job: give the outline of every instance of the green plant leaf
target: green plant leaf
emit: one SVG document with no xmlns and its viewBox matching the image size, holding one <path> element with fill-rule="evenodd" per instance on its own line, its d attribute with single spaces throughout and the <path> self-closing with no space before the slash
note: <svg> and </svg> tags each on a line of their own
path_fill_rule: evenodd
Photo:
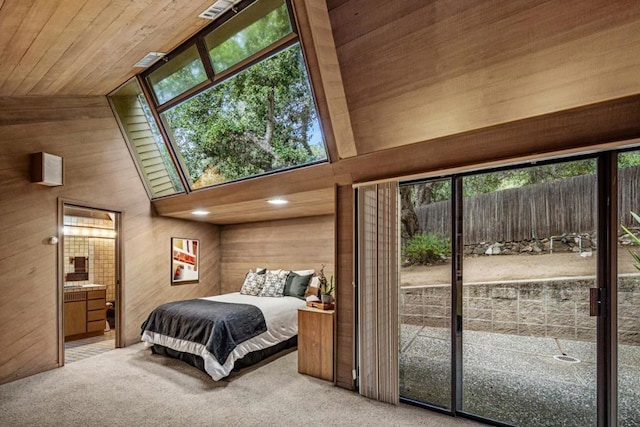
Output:
<svg viewBox="0 0 640 427">
<path fill-rule="evenodd" d="M 635 243 L 636 245 L 640 246 L 640 237 L 636 235 L 623 225 L 620 226 Z M 640 252 L 635 252 L 628 250 L 634 260 L 636 269 L 640 270 Z M 640 224 L 640 215 L 633 212 L 630 212 L 634 219 Z"/>
</svg>

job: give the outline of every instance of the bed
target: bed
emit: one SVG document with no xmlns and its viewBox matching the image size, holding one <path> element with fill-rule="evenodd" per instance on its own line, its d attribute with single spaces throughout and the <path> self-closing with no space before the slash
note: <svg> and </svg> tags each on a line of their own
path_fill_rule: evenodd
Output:
<svg viewBox="0 0 640 427">
<path fill-rule="evenodd" d="M 234 368 L 244 367 L 253 364 L 282 350 L 297 344 L 297 309 L 305 306 L 305 300 L 293 296 L 265 297 L 242 294 L 238 292 L 228 294 L 163 304 L 152 311 L 147 319 L 142 325 L 142 340 L 156 353 L 180 359 L 204 371 L 217 381 L 229 375 Z"/>
</svg>

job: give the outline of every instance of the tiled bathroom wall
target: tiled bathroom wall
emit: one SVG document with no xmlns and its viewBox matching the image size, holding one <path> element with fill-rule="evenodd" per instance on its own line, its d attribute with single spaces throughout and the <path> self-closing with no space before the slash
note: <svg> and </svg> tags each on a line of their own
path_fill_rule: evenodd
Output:
<svg viewBox="0 0 640 427">
<path fill-rule="evenodd" d="M 67 235 L 64 242 L 65 274 L 74 272 L 74 268 L 73 257 L 88 257 L 88 263 L 89 279 L 84 281 L 65 282 L 79 285 L 92 283 L 95 284 L 106 285 L 106 295 L 107 301 L 115 301 L 115 270 L 116 266 L 115 251 L 115 239 L 111 238 L 84 236 L 75 236 Z M 109 229 L 114 230 L 114 223 L 110 220 L 65 216 L 64 221 L 64 226 L 84 227 Z"/>
</svg>

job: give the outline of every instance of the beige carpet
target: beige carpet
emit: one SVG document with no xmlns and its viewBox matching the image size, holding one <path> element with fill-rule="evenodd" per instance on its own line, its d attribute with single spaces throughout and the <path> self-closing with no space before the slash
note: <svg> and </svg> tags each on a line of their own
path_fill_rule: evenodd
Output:
<svg viewBox="0 0 640 427">
<path fill-rule="evenodd" d="M 123 349 L 118 349 L 75 362 L 60 368 L 0 386 L 0 426 L 145 426 L 149 425 L 196 426 L 298 426 L 325 425 L 364 426 L 474 426 L 479 424 L 406 405 L 394 406 L 366 399 L 355 393 L 338 388 L 327 382 L 297 373 L 297 352 L 292 352 L 255 368 L 232 374 L 227 380 L 216 382 L 205 374 L 180 361 L 156 355 L 139 344 Z"/>
</svg>

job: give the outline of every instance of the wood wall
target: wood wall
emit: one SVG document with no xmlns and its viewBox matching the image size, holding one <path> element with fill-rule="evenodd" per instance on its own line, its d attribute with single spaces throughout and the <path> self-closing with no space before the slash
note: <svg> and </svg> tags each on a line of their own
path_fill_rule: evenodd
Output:
<svg viewBox="0 0 640 427">
<path fill-rule="evenodd" d="M 220 236 L 221 244 L 221 260 L 222 292 L 238 292 L 249 269 L 264 267 L 271 269 L 285 269 L 292 270 L 315 269 L 317 273 L 323 264 L 325 264 L 325 276 L 335 275 L 335 222 L 333 214 L 311 217 L 221 226 Z"/>
<path fill-rule="evenodd" d="M 353 300 L 352 203 L 349 182 L 363 182 L 490 163 L 504 163 L 514 158 L 541 157 L 558 150 L 580 151 L 594 145 L 638 137 L 640 113 L 640 3 L 633 0 L 555 0 L 540 2 L 523 0 L 496 2 L 432 0 L 390 1 L 378 0 L 326 0 L 355 141 L 356 155 L 333 164 L 335 177 L 341 177 L 337 210 L 337 256 L 339 263 L 337 364 L 337 384 L 352 389 L 351 371 L 354 367 L 352 306 L 347 311 L 344 302 Z"/>
<path fill-rule="evenodd" d="M 152 308 L 164 302 L 220 293 L 220 247 L 219 228 L 214 225 L 160 217 L 154 211 L 105 97 L 0 98 L 0 227 L 0 269 L 3 273 L 0 290 L 0 383 L 31 375 L 58 366 L 57 315 L 57 247 L 45 244 L 46 237 L 57 235 L 57 197 L 79 201 L 123 212 L 124 266 L 123 278 L 124 306 L 124 341 L 128 345 L 139 341 L 139 326 Z M 171 236 L 200 238 L 201 242 L 201 280 L 199 284 L 170 286 L 170 240 Z M 43 151 L 62 156 L 64 160 L 64 186 L 46 187 L 30 182 L 29 153 Z"/>
<path fill-rule="evenodd" d="M 380 0 L 327 0 L 328 7 L 358 155 L 409 144 L 640 93 L 640 2 L 633 0 L 555 0 L 540 2 L 525 0 L 503 1 L 499 3 L 476 0 L 463 1 L 433 0 L 390 1 Z M 441 157 L 455 155 L 456 147 L 452 145 L 435 155 Z"/>
<path fill-rule="evenodd" d="M 352 389 L 354 385 L 352 371 L 355 367 L 354 349 L 355 343 L 354 339 L 355 301 L 353 284 L 354 280 L 354 192 L 351 186 L 338 186 L 337 191 L 336 217 L 337 221 L 336 231 L 337 263 L 338 269 L 336 295 L 337 306 L 336 311 L 337 323 L 336 338 L 336 385 L 348 389 Z"/>
</svg>

